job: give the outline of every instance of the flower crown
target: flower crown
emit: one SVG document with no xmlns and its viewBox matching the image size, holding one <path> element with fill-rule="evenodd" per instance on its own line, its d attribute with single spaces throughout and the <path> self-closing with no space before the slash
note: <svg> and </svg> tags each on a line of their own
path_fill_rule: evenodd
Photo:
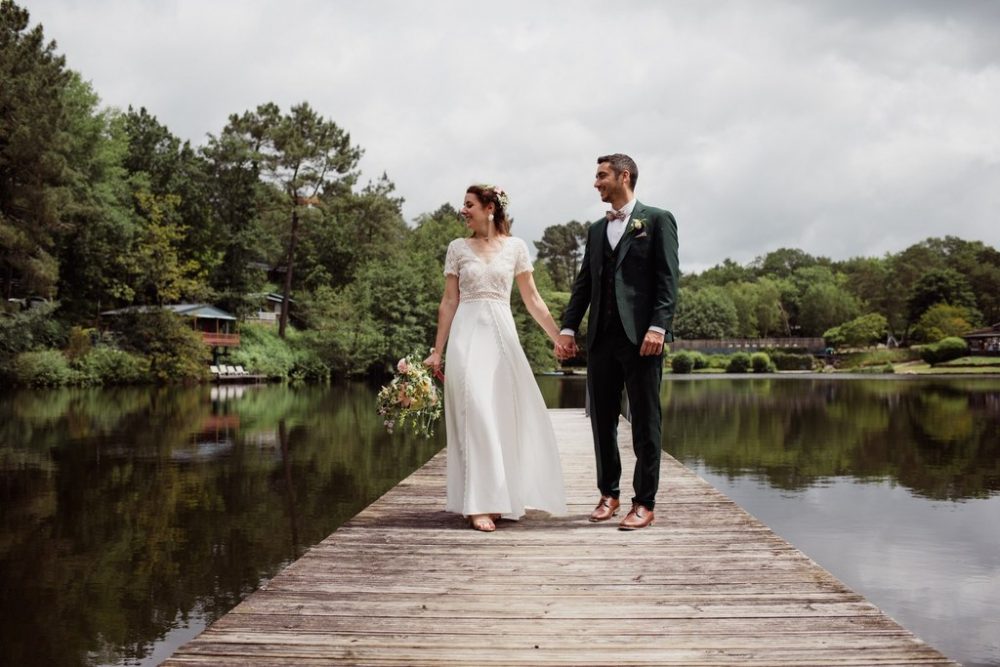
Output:
<svg viewBox="0 0 1000 667">
<path fill-rule="evenodd" d="M 509 195 L 499 186 L 488 184 L 482 184 L 478 186 L 487 192 L 492 192 L 496 197 L 500 205 L 506 213 L 509 207 Z"/>
</svg>

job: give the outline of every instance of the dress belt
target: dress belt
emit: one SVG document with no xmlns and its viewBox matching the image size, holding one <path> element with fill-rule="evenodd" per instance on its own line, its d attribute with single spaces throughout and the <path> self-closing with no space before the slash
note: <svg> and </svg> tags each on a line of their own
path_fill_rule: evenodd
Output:
<svg viewBox="0 0 1000 667">
<path fill-rule="evenodd" d="M 460 293 L 460 302 L 475 301 L 495 301 L 509 304 L 510 298 L 509 294 L 504 294 L 499 292 L 487 291 L 475 291 L 477 292 Z"/>
</svg>

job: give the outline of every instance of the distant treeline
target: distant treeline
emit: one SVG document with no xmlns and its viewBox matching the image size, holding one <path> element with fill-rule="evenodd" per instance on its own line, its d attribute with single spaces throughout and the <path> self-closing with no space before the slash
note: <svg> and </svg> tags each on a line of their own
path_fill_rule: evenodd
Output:
<svg viewBox="0 0 1000 667">
<path fill-rule="evenodd" d="M 432 340 L 443 281 L 441 266 L 448 241 L 467 232 L 456 210 L 447 204 L 407 224 L 394 185 L 385 173 L 364 182 L 357 166 L 363 151 L 345 130 L 304 103 L 285 111 L 270 102 L 230 116 L 226 125 L 197 148 L 178 138 L 146 108 L 107 109 L 84 77 L 70 69 L 24 7 L 2 0 L 0 12 L 0 287 L 7 313 L 0 315 L 0 376 L 16 379 L 19 356 L 58 349 L 79 369 L 97 364 L 85 339 L 133 355 L 118 379 L 202 379 L 207 365 L 200 347 L 168 325 L 137 325 L 131 336 L 104 342 L 94 334 L 103 311 L 129 306 L 207 301 L 240 317 L 257 310 L 263 293 L 288 291 L 294 299 L 293 321 L 280 327 L 288 374 L 349 376 L 384 373 L 398 356 L 426 348 Z M 675 332 L 685 338 L 736 336 L 822 335 L 863 315 L 882 316 L 873 326 L 904 340 L 929 340 L 955 329 L 1000 320 L 1000 253 L 991 247 L 950 237 L 927 241 L 885 258 L 835 262 L 790 249 L 777 250 L 744 267 L 729 261 L 700 274 L 684 276 Z M 536 282 L 557 318 L 582 255 L 583 224 L 575 221 L 547 228 L 537 246 Z M 553 365 L 549 345 L 515 297 L 515 312 L 529 356 L 537 368 Z M 94 370 L 89 376 L 114 380 L 115 372 Z M 42 306 L 24 310 L 32 297 Z"/>
</svg>

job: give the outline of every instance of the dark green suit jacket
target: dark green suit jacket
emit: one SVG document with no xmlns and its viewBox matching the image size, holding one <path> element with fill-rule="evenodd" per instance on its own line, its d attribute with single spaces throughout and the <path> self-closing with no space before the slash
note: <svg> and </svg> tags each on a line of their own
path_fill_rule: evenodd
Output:
<svg viewBox="0 0 1000 667">
<path fill-rule="evenodd" d="M 672 324 L 676 306 L 679 277 L 677 225 L 670 211 L 647 206 L 637 201 L 619 246 L 615 274 L 615 290 L 618 308 L 626 335 L 633 344 L 640 345 L 649 326 L 658 326 L 666 331 L 665 342 L 673 341 Z M 573 285 L 571 296 L 562 319 L 562 327 L 578 331 L 585 312 L 589 309 L 587 347 L 592 346 L 599 327 L 603 250 L 608 220 L 602 219 L 590 225 L 581 269 Z"/>
</svg>

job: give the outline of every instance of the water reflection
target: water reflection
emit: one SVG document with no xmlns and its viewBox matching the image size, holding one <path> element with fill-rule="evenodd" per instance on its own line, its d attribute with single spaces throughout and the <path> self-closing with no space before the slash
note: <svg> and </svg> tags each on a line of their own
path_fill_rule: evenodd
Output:
<svg viewBox="0 0 1000 667">
<path fill-rule="evenodd" d="M 844 475 L 867 480 L 890 479 L 927 498 L 954 500 L 988 497 L 1000 490 L 1000 383 L 996 380 L 791 380 L 785 379 L 717 380 L 664 383 L 664 433 L 666 449 L 681 460 L 703 460 L 712 470 L 729 475 L 753 474 L 780 489 L 802 490 L 826 478 Z"/>
<path fill-rule="evenodd" d="M 373 410 L 374 392 L 366 386 L 349 387 L 74 390 L 18 393 L 0 398 L 0 585 L 0 663 L 26 665 L 136 663 L 149 654 L 151 645 L 174 629 L 191 624 L 196 630 L 229 610 L 257 586 L 426 461 L 439 449 L 442 441 L 386 437 Z"/>
<path fill-rule="evenodd" d="M 0 394 L 0 664 L 35 665 L 155 664 L 294 559 L 430 458 L 444 442 L 386 435 L 373 408 L 375 391 L 363 384 L 334 387 L 234 387 L 77 389 Z M 738 380 L 719 378 L 664 382 L 664 432 L 667 449 L 913 631 L 967 664 L 1000 664 L 994 629 L 1000 612 L 1000 381 L 769 379 Z M 549 407 L 583 407 L 584 378 L 547 378 L 538 381 Z"/>
<path fill-rule="evenodd" d="M 921 638 L 968 667 L 1000 664 L 1000 455 L 1000 383 L 996 380 L 721 380 L 667 383 L 664 426 L 668 451 Z"/>
</svg>

